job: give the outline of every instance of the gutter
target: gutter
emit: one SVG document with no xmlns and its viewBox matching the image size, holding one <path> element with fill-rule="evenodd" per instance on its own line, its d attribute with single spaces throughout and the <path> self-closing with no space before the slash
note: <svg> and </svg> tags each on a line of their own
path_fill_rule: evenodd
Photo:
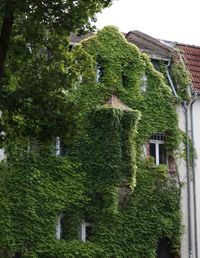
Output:
<svg viewBox="0 0 200 258">
<path fill-rule="evenodd" d="M 189 141 L 189 137 L 188 120 L 189 122 L 188 115 L 188 106 L 185 100 L 184 102 L 183 100 L 182 105 L 183 106 L 185 113 L 185 120 L 186 126 L 185 124 L 186 140 L 186 159 L 187 185 L 187 199 L 188 217 L 188 242 L 189 254 L 189 258 L 192 258 L 192 238 L 191 233 L 192 231 L 191 213 L 191 193 L 190 176 L 190 150 Z"/>
</svg>

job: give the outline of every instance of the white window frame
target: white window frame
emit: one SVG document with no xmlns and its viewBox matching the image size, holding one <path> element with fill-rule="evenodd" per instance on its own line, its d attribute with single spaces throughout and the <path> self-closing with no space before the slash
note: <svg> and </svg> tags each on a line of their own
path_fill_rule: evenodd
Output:
<svg viewBox="0 0 200 258">
<path fill-rule="evenodd" d="M 145 73 L 144 73 L 141 79 L 141 90 L 144 92 L 148 91 L 147 90 L 147 77 Z"/>
<path fill-rule="evenodd" d="M 61 144 L 60 137 L 56 137 L 55 144 L 55 153 L 56 157 L 60 156 L 61 154 Z"/>
<path fill-rule="evenodd" d="M 62 228 L 61 221 L 64 216 L 64 214 L 62 213 L 57 216 L 56 227 L 56 239 L 59 240 L 61 239 L 62 232 Z"/>
<path fill-rule="evenodd" d="M 98 61 L 96 64 L 96 82 L 98 83 L 100 81 L 101 73 L 101 67 Z"/>
<path fill-rule="evenodd" d="M 165 142 L 160 140 L 150 140 L 149 143 L 151 143 L 155 144 L 155 152 L 156 160 L 155 158 L 156 165 L 160 165 L 159 158 L 160 160 L 159 151 L 159 147 L 160 145 L 164 145 Z M 166 163 L 167 161 L 167 156 L 166 158 Z"/>
<path fill-rule="evenodd" d="M 80 228 L 80 240 L 84 242 L 88 241 L 86 239 L 86 229 L 87 227 L 91 227 L 91 223 L 83 221 Z"/>
</svg>

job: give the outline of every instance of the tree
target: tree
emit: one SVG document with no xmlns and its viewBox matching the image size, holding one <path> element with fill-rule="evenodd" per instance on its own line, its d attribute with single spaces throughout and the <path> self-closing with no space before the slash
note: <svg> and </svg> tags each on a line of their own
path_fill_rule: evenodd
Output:
<svg viewBox="0 0 200 258">
<path fill-rule="evenodd" d="M 58 0 L 50 1 L 46 0 L 42 1 L 36 0 L 19 0 L 21 1 L 13 0 L 3 0 L 0 4 L 1 25 L 0 44 L 0 79 L 2 78 L 6 57 L 8 50 L 9 41 L 12 35 L 13 28 L 19 21 L 23 22 L 22 26 L 26 27 L 26 25 L 33 25 L 34 29 L 42 28 L 51 32 L 63 33 L 68 34 L 73 31 L 85 28 L 89 26 L 89 21 L 93 17 L 95 13 L 108 6 L 111 4 L 112 0 L 79 0 L 75 1 L 71 0 Z M 19 27 L 20 30 L 21 28 L 20 35 L 23 30 L 23 27 Z M 34 31 L 36 34 L 38 33 Z"/>
<path fill-rule="evenodd" d="M 65 131 L 68 124 L 69 115 L 69 111 L 66 100 L 69 88 L 76 76 L 76 68 L 73 67 L 73 59 L 69 49 L 68 37 L 71 31 L 81 32 L 92 28 L 91 21 L 95 20 L 94 14 L 111 4 L 112 0 L 80 0 L 76 1 L 68 0 L 56 0 L 52 1 L 44 0 L 3 0 L 0 4 L 0 71 L 0 109 L 3 113 L 3 121 L 1 131 L 7 131 L 7 137 L 13 136 L 18 137 L 29 135 L 42 138 L 51 138 L 51 136 L 60 135 Z"/>
</svg>

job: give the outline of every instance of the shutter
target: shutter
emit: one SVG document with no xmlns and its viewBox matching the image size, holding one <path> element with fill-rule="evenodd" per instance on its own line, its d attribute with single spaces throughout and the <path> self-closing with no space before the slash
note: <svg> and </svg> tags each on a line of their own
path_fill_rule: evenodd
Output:
<svg viewBox="0 0 200 258">
<path fill-rule="evenodd" d="M 175 160 L 173 156 L 168 156 L 168 161 L 169 173 L 175 173 L 176 171 L 176 167 Z"/>
</svg>

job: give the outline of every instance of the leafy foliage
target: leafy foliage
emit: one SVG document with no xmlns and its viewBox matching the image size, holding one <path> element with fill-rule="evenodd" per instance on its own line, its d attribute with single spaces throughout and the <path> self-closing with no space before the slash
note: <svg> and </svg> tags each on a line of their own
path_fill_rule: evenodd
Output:
<svg viewBox="0 0 200 258">
<path fill-rule="evenodd" d="M 96 35 L 77 45 L 71 53 L 71 67 L 66 75 L 70 83 L 70 88 L 66 94 L 66 105 L 71 107 L 68 117 L 68 123 L 73 126 L 66 131 L 64 141 L 68 140 L 68 154 L 64 157 L 54 157 L 50 149 L 51 143 L 45 139 L 41 139 L 41 147 L 32 152 L 27 152 L 27 148 L 32 140 L 25 137 L 11 143 L 7 139 L 5 143 L 8 151 L 8 164 L 1 163 L 0 222 L 4 231 L 0 236 L 0 245 L 5 249 L 23 254 L 26 258 L 47 257 L 55 258 L 72 257 L 86 257 L 153 258 L 156 254 L 157 242 L 162 238 L 168 239 L 171 244 L 171 250 L 174 254 L 179 252 L 179 240 L 181 232 L 179 201 L 179 190 L 174 180 L 168 175 L 166 166 L 157 166 L 149 159 L 143 155 L 142 149 L 145 142 L 155 133 L 162 132 L 166 135 L 166 147 L 171 154 L 178 146 L 179 133 L 174 103 L 175 101 L 169 86 L 164 83 L 162 74 L 154 70 L 150 60 L 133 45 L 128 43 L 115 27 L 106 27 Z M 85 243 L 78 241 L 78 228 L 84 219 L 91 223 L 92 229 L 90 240 Z M 63 211 L 65 215 L 63 226 L 64 231 L 63 240 L 59 241 L 55 240 L 55 227 L 56 215 Z M 107 101 L 112 95 L 116 95 L 129 109 L 125 111 L 121 108 L 110 105 Z M 128 184 L 129 190 L 126 200 L 122 203 L 119 202 L 120 186 L 124 183 Z M 142 78 L 144 72 L 147 78 L 146 92 L 141 88 Z M 100 78 L 96 77 L 97 62 L 101 71 Z"/>
<path fill-rule="evenodd" d="M 75 1 L 70 0 L 50 1 L 22 0 L 18 1 L 12 0 L 2 0 L 0 4 L 0 104 L 0 109 L 4 115 L 4 123 L 1 124 L 2 130 L 7 132 L 10 135 L 18 131 L 14 137 L 21 135 L 32 136 L 48 139 L 53 136 L 62 134 L 66 128 L 68 123 L 67 112 L 69 108 L 66 104 L 66 92 L 70 85 L 68 73 L 71 59 L 69 52 L 69 36 L 71 32 L 84 32 L 92 29 L 91 21 L 95 21 L 94 15 L 112 3 L 112 0 L 88 0 L 87 3 L 83 0 Z M 9 129 L 14 127 L 18 129 L 9 133 Z"/>
</svg>

